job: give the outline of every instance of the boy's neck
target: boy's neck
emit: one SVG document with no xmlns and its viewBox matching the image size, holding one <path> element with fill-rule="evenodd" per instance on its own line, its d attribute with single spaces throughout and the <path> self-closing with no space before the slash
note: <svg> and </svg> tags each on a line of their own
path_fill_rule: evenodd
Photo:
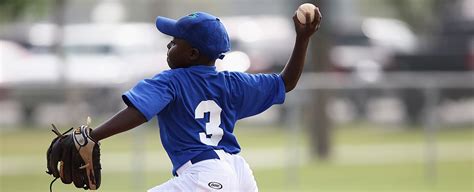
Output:
<svg viewBox="0 0 474 192">
<path fill-rule="evenodd" d="M 186 66 L 177 67 L 180 68 L 186 68 L 198 66 L 215 66 L 215 63 L 213 62 L 211 63 L 196 63 L 190 64 Z"/>
<path fill-rule="evenodd" d="M 200 66 L 198 65 L 207 66 L 215 66 L 215 60 L 208 59 L 207 57 L 200 57 L 197 61 L 190 65 L 191 66 Z"/>
</svg>

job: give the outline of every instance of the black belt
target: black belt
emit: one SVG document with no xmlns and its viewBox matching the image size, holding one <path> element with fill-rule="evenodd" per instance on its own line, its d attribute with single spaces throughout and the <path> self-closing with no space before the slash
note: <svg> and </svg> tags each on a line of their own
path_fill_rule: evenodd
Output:
<svg viewBox="0 0 474 192">
<path fill-rule="evenodd" d="M 192 164 L 194 164 L 204 160 L 215 159 L 220 159 L 216 152 L 213 150 L 207 150 L 209 151 L 204 151 L 196 156 L 190 160 Z"/>
</svg>

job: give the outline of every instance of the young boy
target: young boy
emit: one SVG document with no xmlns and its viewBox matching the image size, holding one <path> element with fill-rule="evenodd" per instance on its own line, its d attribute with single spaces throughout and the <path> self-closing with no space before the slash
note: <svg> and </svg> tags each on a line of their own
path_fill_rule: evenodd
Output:
<svg viewBox="0 0 474 192">
<path fill-rule="evenodd" d="M 259 114 L 274 104 L 280 104 L 284 102 L 285 94 L 294 88 L 301 74 L 310 37 L 318 30 L 321 19 L 321 13 L 316 8 L 314 21 L 310 22 L 309 15 L 306 15 L 306 24 L 302 24 L 293 16 L 296 34 L 296 40 L 293 52 L 286 66 L 280 74 L 252 74 L 233 72 L 217 72 L 214 65 L 216 60 L 224 57 L 223 53 L 230 51 L 230 42 L 225 28 L 218 18 L 203 12 L 198 12 L 182 17 L 178 21 L 163 17 L 157 17 L 156 26 L 160 32 L 174 37 L 168 45 L 168 53 L 167 62 L 171 70 L 164 71 L 150 79 L 143 80 L 130 90 L 123 94 L 123 100 L 128 106 L 113 117 L 92 131 L 90 135 L 94 140 L 98 141 L 121 132 L 127 131 L 144 123 L 157 116 L 160 130 L 161 141 L 173 164 L 172 172 L 175 177 L 163 184 L 150 189 L 149 192 L 168 191 L 258 191 L 257 185 L 251 170 L 245 160 L 239 155 L 240 147 L 233 132 L 236 121 L 243 118 Z"/>
</svg>

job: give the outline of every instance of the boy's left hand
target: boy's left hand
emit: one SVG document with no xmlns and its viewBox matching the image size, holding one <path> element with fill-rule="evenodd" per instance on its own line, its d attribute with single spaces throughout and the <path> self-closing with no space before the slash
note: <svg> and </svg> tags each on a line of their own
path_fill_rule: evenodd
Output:
<svg viewBox="0 0 474 192">
<path fill-rule="evenodd" d="M 47 173 L 56 178 L 53 182 L 59 177 L 63 183 L 68 184 L 74 183 L 77 188 L 81 188 L 94 190 L 98 189 L 101 183 L 100 147 L 98 142 L 93 141 L 90 136 L 91 129 L 87 125 L 83 125 L 75 129 L 72 133 L 68 133 L 73 129 L 71 129 L 64 133 L 60 133 L 58 129 L 53 124 L 53 131 L 57 136 L 52 142 L 47 151 Z"/>
<path fill-rule="evenodd" d="M 316 7 L 314 17 L 315 15 L 315 19 L 311 22 L 310 14 L 309 13 L 305 14 L 306 22 L 306 24 L 304 24 L 300 23 L 295 12 L 293 19 L 295 26 L 295 30 L 298 37 L 307 38 L 311 37 L 320 27 L 321 22 L 322 18 L 322 15 L 318 7 Z"/>
</svg>

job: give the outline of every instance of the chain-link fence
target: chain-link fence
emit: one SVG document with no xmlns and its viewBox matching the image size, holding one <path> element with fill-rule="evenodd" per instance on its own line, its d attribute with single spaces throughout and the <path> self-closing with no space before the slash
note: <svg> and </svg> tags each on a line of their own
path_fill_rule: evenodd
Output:
<svg viewBox="0 0 474 192">
<path fill-rule="evenodd" d="M 474 72 L 466 73 L 390 73 L 380 77 L 377 81 L 368 82 L 356 76 L 333 73 L 307 73 L 303 75 L 297 90 L 287 96 L 285 107 L 288 113 L 286 126 L 289 130 L 290 140 L 286 157 L 288 162 L 290 183 L 298 183 L 298 162 L 306 162 L 319 154 L 329 156 L 321 159 L 338 164 L 382 164 L 416 162 L 424 163 L 425 180 L 436 183 L 439 162 L 471 160 L 474 156 L 471 141 L 460 138 L 453 138 L 454 142 L 449 144 L 444 142 L 443 135 L 461 129 L 466 129 L 472 134 L 474 127 Z M 417 142 L 401 141 L 390 142 L 391 138 L 401 134 L 406 134 L 416 138 Z M 301 143 L 302 132 L 307 137 L 309 145 L 306 153 L 294 147 Z M 344 135 L 345 132 L 354 133 L 350 136 Z M 347 143 L 343 140 L 354 140 Z M 322 124 L 316 120 L 323 120 Z M 438 141 L 440 136 L 442 141 Z M 318 110 L 314 108 L 323 108 Z"/>
</svg>

